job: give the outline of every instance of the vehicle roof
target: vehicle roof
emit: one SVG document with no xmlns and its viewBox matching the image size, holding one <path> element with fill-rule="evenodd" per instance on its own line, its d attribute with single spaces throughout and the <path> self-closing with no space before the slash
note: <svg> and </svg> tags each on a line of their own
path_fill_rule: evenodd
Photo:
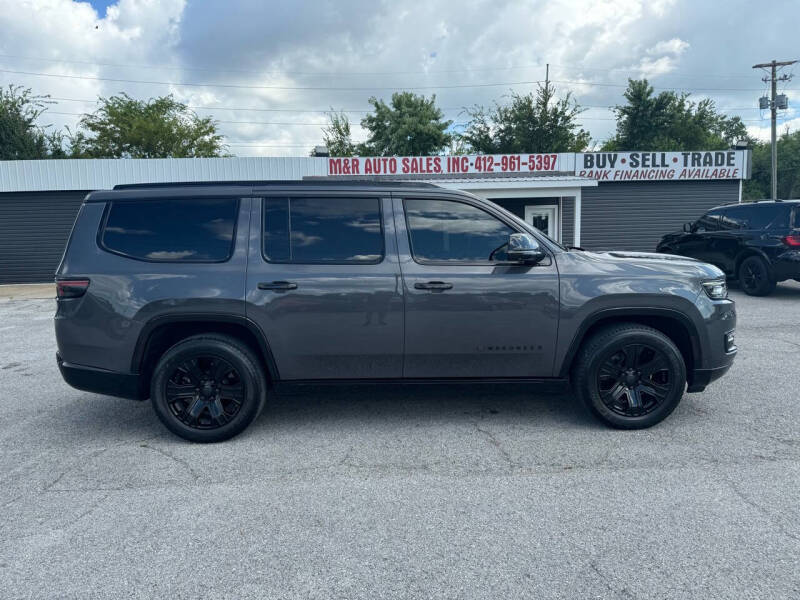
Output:
<svg viewBox="0 0 800 600">
<path fill-rule="evenodd" d="M 405 192 L 412 190 L 422 193 L 436 192 L 463 195 L 471 195 L 466 192 L 444 188 L 431 183 L 421 182 L 319 179 L 292 180 L 183 182 L 127 184 L 118 184 L 111 190 L 99 190 L 88 193 L 85 202 L 100 202 L 117 199 L 179 197 L 188 196 L 197 197 L 242 196 L 285 191 L 289 192 L 308 191 L 328 191 L 338 193 L 379 191 L 383 193 L 394 191 Z"/>
<path fill-rule="evenodd" d="M 760 200 L 741 202 L 742 203 L 736 202 L 717 206 L 710 209 L 706 212 L 723 209 L 744 206 L 771 206 L 794 205 L 800 204 L 800 199 L 791 199 L 787 200 Z"/>
</svg>

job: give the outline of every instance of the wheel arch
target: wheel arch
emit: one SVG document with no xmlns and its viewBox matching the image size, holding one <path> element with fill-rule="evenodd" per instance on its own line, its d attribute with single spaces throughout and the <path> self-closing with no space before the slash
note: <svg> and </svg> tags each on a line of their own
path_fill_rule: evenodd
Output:
<svg viewBox="0 0 800 600">
<path fill-rule="evenodd" d="M 760 249 L 753 247 L 744 247 L 737 255 L 734 262 L 734 271 L 733 276 L 738 279 L 739 275 L 739 270 L 742 262 L 746 259 L 752 256 L 757 256 L 766 262 L 768 271 L 772 275 L 772 264 L 768 256 Z"/>
<path fill-rule="evenodd" d="M 693 370 L 702 364 L 702 349 L 696 326 L 689 317 L 677 310 L 665 308 L 617 308 L 600 310 L 592 314 L 585 320 L 572 340 L 560 370 L 559 377 L 569 377 L 581 347 L 597 330 L 609 325 L 623 323 L 635 323 L 651 327 L 666 335 L 678 348 L 683 358 L 690 384 Z"/>
<path fill-rule="evenodd" d="M 243 316 L 234 316 L 197 313 L 198 314 L 174 315 L 156 317 L 147 322 L 141 331 L 137 340 L 131 363 L 131 372 L 139 374 L 143 386 L 148 388 L 156 363 L 166 350 L 181 340 L 197 334 L 216 333 L 233 336 L 249 346 L 260 360 L 267 376 L 268 384 L 274 384 L 280 377 L 270 346 L 263 332 L 255 322 Z"/>
</svg>

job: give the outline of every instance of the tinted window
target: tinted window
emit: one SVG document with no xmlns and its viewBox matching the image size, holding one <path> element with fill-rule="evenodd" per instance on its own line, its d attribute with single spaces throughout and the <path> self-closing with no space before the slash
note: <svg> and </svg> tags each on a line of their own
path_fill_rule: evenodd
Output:
<svg viewBox="0 0 800 600">
<path fill-rule="evenodd" d="M 376 263 L 383 258 L 384 246 L 379 199 L 375 198 L 269 198 L 264 200 L 264 257 L 272 262 L 317 263 Z"/>
<path fill-rule="evenodd" d="M 744 207 L 749 229 L 782 228 L 787 228 L 788 226 L 791 207 L 786 205 L 764 204 L 755 204 L 755 205 Z"/>
<path fill-rule="evenodd" d="M 755 230 L 769 228 L 787 228 L 789 213 L 787 206 L 771 204 L 745 204 L 724 209 L 721 223 L 723 229 L 736 229 Z"/>
<path fill-rule="evenodd" d="M 178 200 L 150 200 L 114 202 L 110 205 L 102 235 L 102 244 L 106 249 L 139 259 L 159 261 L 223 261 L 228 259 L 232 252 L 236 216 L 238 203 L 236 199 L 182 199 Z"/>
<path fill-rule="evenodd" d="M 715 212 L 709 212 L 701 217 L 695 224 L 694 229 L 695 232 L 713 231 L 717 231 L 719 227 L 719 214 Z"/>
<path fill-rule="evenodd" d="M 504 249 L 509 237 L 515 230 L 485 211 L 465 203 L 448 201 L 407 199 L 404 203 L 412 250 L 415 258 L 424 261 L 452 261 L 483 262 L 491 260 L 500 261 L 507 260 Z"/>
</svg>

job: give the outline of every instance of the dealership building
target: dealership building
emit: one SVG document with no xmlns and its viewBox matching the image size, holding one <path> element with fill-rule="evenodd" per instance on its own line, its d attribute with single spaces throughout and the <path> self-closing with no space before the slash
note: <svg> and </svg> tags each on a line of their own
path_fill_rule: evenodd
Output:
<svg viewBox="0 0 800 600">
<path fill-rule="evenodd" d="M 363 157 L 341 158 L 313 157 L 277 158 L 144 159 L 0 161 L 0 284 L 51 281 L 81 202 L 89 191 L 112 188 L 116 184 L 168 182 L 335 179 L 421 181 L 470 192 L 499 204 L 562 243 L 592 250 L 615 249 L 653 251 L 661 236 L 695 219 L 711 207 L 742 201 L 742 183 L 750 174 L 750 151 L 744 150 L 682 152 L 623 152 L 437 156 L 429 157 Z"/>
</svg>

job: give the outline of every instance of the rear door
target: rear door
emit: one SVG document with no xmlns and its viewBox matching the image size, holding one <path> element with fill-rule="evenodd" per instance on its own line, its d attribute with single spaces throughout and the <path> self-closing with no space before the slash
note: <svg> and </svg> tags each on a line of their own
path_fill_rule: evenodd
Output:
<svg viewBox="0 0 800 600">
<path fill-rule="evenodd" d="M 317 192 L 303 194 L 275 193 L 253 201 L 247 282 L 246 313 L 264 331 L 282 380 L 396 378 L 402 375 L 403 301 L 396 246 L 390 199 L 379 194 Z"/>
<path fill-rule="evenodd" d="M 516 222 L 469 198 L 411 197 L 393 199 L 404 294 L 406 300 L 404 377 L 411 378 L 547 377 L 552 375 L 559 311 L 559 282 L 555 261 L 549 256 L 535 267 L 505 264 L 504 245 L 511 233 L 524 231 Z"/>
</svg>

